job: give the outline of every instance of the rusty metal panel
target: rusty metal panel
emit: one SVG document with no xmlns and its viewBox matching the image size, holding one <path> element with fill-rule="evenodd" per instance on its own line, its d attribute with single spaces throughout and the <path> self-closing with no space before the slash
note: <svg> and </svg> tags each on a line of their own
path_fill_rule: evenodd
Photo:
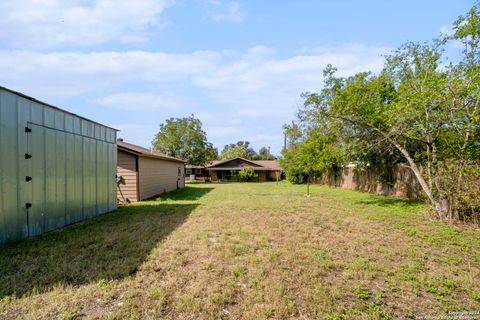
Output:
<svg viewBox="0 0 480 320">
<path fill-rule="evenodd" d="M 0 87 L 0 244 L 29 236 L 33 236 L 116 209 L 116 130 L 88 120 L 18 93 Z"/>
</svg>

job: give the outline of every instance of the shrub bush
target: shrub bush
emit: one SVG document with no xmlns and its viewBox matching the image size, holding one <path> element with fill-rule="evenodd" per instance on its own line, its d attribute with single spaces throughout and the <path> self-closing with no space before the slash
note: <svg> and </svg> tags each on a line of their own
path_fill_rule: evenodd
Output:
<svg viewBox="0 0 480 320">
<path fill-rule="evenodd" d="M 240 170 L 238 176 L 241 181 L 248 181 L 254 177 L 256 176 L 254 169 L 250 168 L 242 168 L 244 169 Z"/>
</svg>

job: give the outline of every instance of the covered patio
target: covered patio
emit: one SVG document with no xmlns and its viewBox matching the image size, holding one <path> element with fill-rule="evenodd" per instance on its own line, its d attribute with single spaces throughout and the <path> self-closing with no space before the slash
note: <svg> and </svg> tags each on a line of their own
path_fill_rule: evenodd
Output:
<svg viewBox="0 0 480 320">
<path fill-rule="evenodd" d="M 207 170 L 209 171 L 211 181 L 224 182 L 233 182 L 240 181 L 238 175 L 241 170 L 249 167 L 255 171 L 255 177 L 249 181 L 256 182 L 277 181 L 281 179 L 283 170 L 277 160 L 249 160 L 239 157 L 237 158 L 220 161 L 213 161 L 211 165 L 207 166 Z"/>
</svg>

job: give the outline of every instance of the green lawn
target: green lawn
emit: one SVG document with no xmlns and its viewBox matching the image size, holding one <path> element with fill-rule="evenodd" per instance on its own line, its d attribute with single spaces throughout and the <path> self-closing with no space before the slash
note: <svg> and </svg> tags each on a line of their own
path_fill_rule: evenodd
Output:
<svg viewBox="0 0 480 320">
<path fill-rule="evenodd" d="M 323 319 L 397 319 L 421 316 L 443 316 L 453 311 L 480 311 L 480 232 L 472 227 L 454 226 L 430 220 L 425 205 L 415 202 L 317 186 L 311 186 L 312 197 L 304 197 L 305 187 L 283 183 L 208 184 L 193 184 L 180 191 L 163 195 L 157 199 L 123 207 L 116 212 L 55 232 L 0 248 L 0 319 Z"/>
</svg>

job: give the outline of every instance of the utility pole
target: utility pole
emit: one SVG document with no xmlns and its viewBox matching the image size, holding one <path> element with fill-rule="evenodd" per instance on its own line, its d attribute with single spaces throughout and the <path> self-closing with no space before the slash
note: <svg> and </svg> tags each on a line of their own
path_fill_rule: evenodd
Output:
<svg viewBox="0 0 480 320">
<path fill-rule="evenodd" d="M 310 175 L 308 175 L 307 180 L 307 193 L 305 195 L 306 197 L 310 197 Z"/>
</svg>

